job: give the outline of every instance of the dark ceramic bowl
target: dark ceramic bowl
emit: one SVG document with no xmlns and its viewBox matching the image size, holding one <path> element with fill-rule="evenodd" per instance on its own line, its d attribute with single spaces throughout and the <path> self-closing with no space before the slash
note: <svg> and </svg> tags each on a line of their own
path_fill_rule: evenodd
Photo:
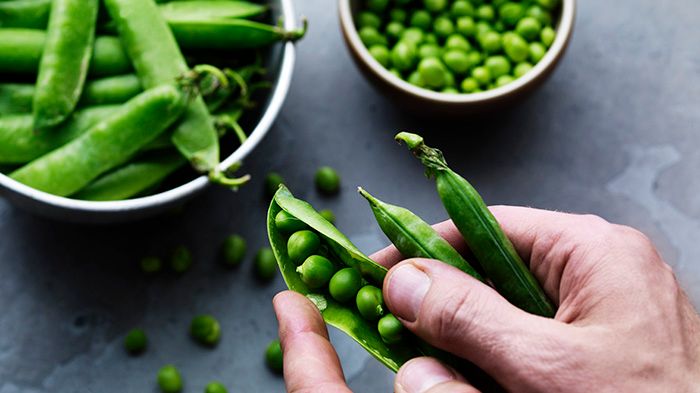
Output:
<svg viewBox="0 0 700 393">
<path fill-rule="evenodd" d="M 448 115 L 455 116 L 472 115 L 488 113 L 512 103 L 523 97 L 536 88 L 552 73 L 565 51 L 571 38 L 575 16 L 576 0 L 563 0 L 555 24 L 557 34 L 555 40 L 542 60 L 533 67 L 527 74 L 504 86 L 483 92 L 468 94 L 445 94 L 417 87 L 392 74 L 373 58 L 360 39 L 353 17 L 360 10 L 361 0 L 339 0 L 339 10 L 342 32 L 353 59 L 361 71 L 373 85 L 390 99 L 403 107 L 423 115 Z"/>
</svg>

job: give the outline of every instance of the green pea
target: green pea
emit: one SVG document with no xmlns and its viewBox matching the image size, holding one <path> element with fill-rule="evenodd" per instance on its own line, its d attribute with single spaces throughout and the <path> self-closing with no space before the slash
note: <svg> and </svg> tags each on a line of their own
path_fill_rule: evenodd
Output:
<svg viewBox="0 0 700 393">
<path fill-rule="evenodd" d="M 389 15 L 389 20 L 393 22 L 397 22 L 401 24 L 405 23 L 408 17 L 407 13 L 404 9 L 398 8 L 394 8 L 390 10 Z"/>
<path fill-rule="evenodd" d="M 329 285 L 329 291 L 332 297 L 337 301 L 343 303 L 347 302 L 355 298 L 362 285 L 362 278 L 359 272 L 353 268 L 343 268 L 334 274 L 330 280 Z"/>
<path fill-rule="evenodd" d="M 302 280 L 309 288 L 316 289 L 324 286 L 329 282 L 335 271 L 335 267 L 331 261 L 324 257 L 319 255 L 312 255 L 305 260 L 303 264 L 297 267 L 296 271 L 299 273 Z"/>
<path fill-rule="evenodd" d="M 273 252 L 269 247 L 265 247 L 260 249 L 256 255 L 254 262 L 255 268 L 255 274 L 258 279 L 262 281 L 269 281 L 273 279 L 277 271 L 277 262 Z M 310 232 L 308 231 L 299 231 L 294 233 L 296 234 L 302 232 Z"/>
<path fill-rule="evenodd" d="M 534 42 L 529 45 L 529 57 L 530 61 L 534 64 L 538 63 L 544 56 L 546 53 L 546 49 L 544 45 L 538 42 Z"/>
<path fill-rule="evenodd" d="M 474 68 L 471 73 L 471 77 L 479 83 L 479 85 L 483 86 L 487 85 L 491 81 L 491 77 L 490 72 L 487 67 L 480 66 Z"/>
<path fill-rule="evenodd" d="M 315 233 L 309 230 L 301 230 L 292 234 L 288 240 L 287 246 L 288 250 L 288 254 L 290 258 L 296 265 L 300 265 L 305 259 L 317 252 L 320 247 L 320 239 Z"/>
<path fill-rule="evenodd" d="M 160 258 L 153 256 L 148 256 L 150 257 L 145 257 L 141 259 L 140 263 L 140 267 L 143 272 L 147 274 L 154 274 L 160 272 L 162 268 L 162 262 Z"/>
<path fill-rule="evenodd" d="M 443 91 L 445 87 L 446 88 L 454 88 L 455 84 L 455 78 L 453 74 L 449 69 L 445 69 L 445 81 Z"/>
<path fill-rule="evenodd" d="M 438 45 L 438 40 L 437 36 L 433 33 L 426 33 L 424 36 L 423 42 L 425 43 L 434 44 Z"/>
<path fill-rule="evenodd" d="M 465 51 L 457 49 L 448 50 L 443 56 L 442 59 L 448 69 L 458 74 L 462 74 L 467 72 L 470 67 L 469 55 Z"/>
<path fill-rule="evenodd" d="M 454 87 L 444 87 L 441 92 L 445 94 L 459 94 L 459 90 L 458 90 Z"/>
<path fill-rule="evenodd" d="M 497 21 L 497 22 L 493 24 L 493 30 L 500 33 L 504 33 L 506 31 L 506 27 L 504 23 L 500 21 Z"/>
<path fill-rule="evenodd" d="M 503 46 L 504 50 L 510 59 L 515 62 L 519 62 L 523 61 L 527 59 L 529 54 L 529 48 L 527 42 L 519 35 L 515 33 L 506 33 L 503 37 Z"/>
<path fill-rule="evenodd" d="M 536 0 L 536 3 L 542 7 L 546 9 L 551 10 L 558 6 L 560 2 L 560 0 Z"/>
<path fill-rule="evenodd" d="M 148 340 L 145 332 L 141 329 L 133 329 L 125 336 L 124 341 L 124 347 L 128 353 L 134 355 L 142 353 L 146 350 L 148 344 Z"/>
<path fill-rule="evenodd" d="M 207 384 L 205 388 L 205 393 L 228 393 L 228 391 L 224 385 L 220 382 L 216 381 L 212 381 Z"/>
<path fill-rule="evenodd" d="M 333 212 L 329 209 L 324 209 L 319 211 L 319 213 L 324 219 L 332 224 L 334 224 L 336 220 L 336 218 Z"/>
<path fill-rule="evenodd" d="M 403 327 L 402 323 L 392 314 L 387 314 L 380 319 L 378 323 L 378 331 L 383 341 L 388 344 L 394 344 L 400 341 L 402 337 Z"/>
<path fill-rule="evenodd" d="M 492 31 L 487 31 L 479 34 L 478 39 L 480 45 L 485 52 L 489 53 L 493 53 L 497 52 L 501 49 L 502 45 L 502 41 L 501 36 L 498 32 Z"/>
<path fill-rule="evenodd" d="M 446 0 L 423 0 L 424 7 L 429 11 L 435 13 L 441 12 L 442 11 L 446 9 L 448 5 L 448 1 Z"/>
<path fill-rule="evenodd" d="M 390 22 L 386 27 L 386 35 L 394 41 L 395 41 L 399 40 L 404 30 L 404 26 L 399 22 Z"/>
<path fill-rule="evenodd" d="M 476 33 L 476 25 L 473 18 L 469 16 L 458 17 L 456 24 L 456 31 L 466 37 L 473 37 Z"/>
<path fill-rule="evenodd" d="M 426 86 L 419 72 L 415 71 L 411 73 L 407 79 L 407 82 L 415 86 L 420 87 L 424 87 Z"/>
<path fill-rule="evenodd" d="M 376 14 L 372 12 L 366 11 L 362 11 L 357 16 L 357 24 L 360 29 L 364 27 L 371 27 L 377 29 L 381 28 L 381 18 Z"/>
<path fill-rule="evenodd" d="M 379 319 L 384 314 L 382 290 L 372 285 L 366 285 L 357 292 L 356 301 L 356 305 L 360 314 L 366 319 L 372 321 Z"/>
<path fill-rule="evenodd" d="M 452 5 L 450 11 L 452 18 L 468 17 L 472 17 L 475 12 L 473 5 L 469 1 L 465 0 L 456 0 Z"/>
<path fill-rule="evenodd" d="M 419 28 L 415 27 L 409 27 L 404 30 L 401 36 L 401 40 L 404 40 L 412 43 L 416 46 L 423 42 L 425 35 L 423 31 Z"/>
<path fill-rule="evenodd" d="M 543 26 L 548 26 L 552 24 L 552 19 L 550 13 L 541 7 L 537 5 L 532 5 L 527 9 L 526 14 L 528 16 L 533 17 L 539 21 Z"/>
<path fill-rule="evenodd" d="M 439 17 L 434 20 L 433 27 L 434 32 L 439 38 L 444 38 L 454 33 L 455 29 L 454 25 L 451 19 L 444 17 Z"/>
<path fill-rule="evenodd" d="M 223 259 L 226 265 L 233 266 L 237 266 L 242 262 L 246 252 L 247 246 L 245 239 L 239 235 L 235 234 L 227 237 L 224 241 L 222 245 L 222 251 Z"/>
<path fill-rule="evenodd" d="M 504 4 L 508 2 L 508 0 L 492 0 L 492 4 L 494 8 L 498 10 Z"/>
<path fill-rule="evenodd" d="M 509 74 L 511 70 L 511 65 L 509 61 L 503 56 L 497 55 L 499 56 L 492 56 L 486 59 L 484 65 L 488 69 L 490 73 L 493 78 L 497 78 L 503 75 Z"/>
<path fill-rule="evenodd" d="M 445 49 L 459 49 L 465 51 L 463 52 L 468 52 L 471 48 L 469 41 L 462 36 L 458 34 L 453 34 L 448 36 L 445 43 Z"/>
<path fill-rule="evenodd" d="M 473 78 L 465 78 L 462 82 L 460 88 L 461 86 L 462 91 L 466 93 L 472 93 L 476 91 L 479 87 L 479 83 Z"/>
<path fill-rule="evenodd" d="M 478 21 L 475 26 L 475 32 L 477 39 L 482 34 L 486 32 L 493 31 L 493 27 L 487 22 L 483 21 Z"/>
<path fill-rule="evenodd" d="M 528 72 L 533 68 L 532 64 L 531 64 L 527 62 L 523 62 L 516 65 L 513 73 L 516 78 L 518 78 L 524 75 Z"/>
<path fill-rule="evenodd" d="M 430 57 L 440 57 L 442 53 L 442 49 L 438 46 L 434 44 L 424 44 L 419 47 L 418 52 L 418 57 L 422 59 Z"/>
<path fill-rule="evenodd" d="M 190 334 L 193 339 L 202 345 L 213 346 L 220 340 L 221 330 L 219 322 L 211 315 L 200 315 L 193 318 L 190 325 Z"/>
<path fill-rule="evenodd" d="M 278 230 L 284 234 L 288 234 L 296 232 L 301 230 L 306 229 L 306 224 L 286 211 L 282 210 L 275 217 L 275 225 Z"/>
<path fill-rule="evenodd" d="M 171 365 L 166 365 L 161 368 L 158 373 L 157 378 L 157 382 L 161 391 L 164 393 L 177 393 L 181 392 L 183 387 L 182 378 L 179 372 L 175 366 Z"/>
<path fill-rule="evenodd" d="M 544 28 L 543 28 L 540 33 L 540 39 L 542 42 L 546 47 L 550 47 L 554 41 L 556 33 L 554 29 L 548 26 Z"/>
<path fill-rule="evenodd" d="M 498 77 L 495 84 L 496 87 L 500 87 L 510 83 L 515 80 L 514 79 L 512 76 L 508 75 L 503 75 L 499 77 Z"/>
<path fill-rule="evenodd" d="M 500 20 L 504 23 L 509 26 L 515 26 L 522 17 L 524 12 L 523 7 L 521 4 L 513 2 L 507 2 L 499 7 L 499 12 Z"/>
<path fill-rule="evenodd" d="M 284 183 L 284 179 L 279 173 L 275 172 L 270 172 L 266 175 L 264 184 L 266 193 L 269 197 L 274 196 L 278 189 L 280 185 Z"/>
<path fill-rule="evenodd" d="M 410 26 L 419 28 L 426 31 L 430 29 L 432 24 L 432 17 L 428 11 L 424 10 L 416 10 L 411 16 L 409 23 Z"/>
<path fill-rule="evenodd" d="M 445 86 L 445 68 L 439 59 L 430 57 L 421 60 L 418 66 L 418 71 L 422 80 L 426 86 L 439 89 Z"/>
<path fill-rule="evenodd" d="M 495 11 L 492 5 L 485 4 L 478 7 L 475 14 L 477 18 L 486 21 L 493 21 L 495 18 Z"/>
<path fill-rule="evenodd" d="M 389 0 L 367 0 L 367 8 L 372 11 L 377 13 L 381 13 L 387 8 L 389 4 Z"/>
<path fill-rule="evenodd" d="M 192 256 L 189 250 L 184 246 L 177 246 L 174 250 L 171 256 L 170 261 L 170 266 L 173 271 L 177 273 L 183 273 L 191 267 L 192 263 Z"/>
<path fill-rule="evenodd" d="M 415 47 L 413 43 L 409 41 L 405 41 L 401 40 L 392 48 L 391 55 L 391 63 L 397 70 L 402 71 L 406 71 L 410 69 L 414 66 L 416 59 L 416 52 Z"/>
<path fill-rule="evenodd" d="M 383 67 L 387 68 L 391 65 L 390 61 L 390 53 L 386 46 L 380 45 L 374 45 L 368 49 L 370 53 Z"/>
<path fill-rule="evenodd" d="M 283 370 L 283 355 L 279 339 L 275 339 L 270 342 L 267 347 L 265 353 L 265 360 L 267 365 L 270 370 L 276 373 L 281 374 Z"/>
<path fill-rule="evenodd" d="M 399 78 L 403 78 L 401 71 L 395 68 L 391 68 L 389 71 L 394 75 Z"/>
<path fill-rule="evenodd" d="M 482 57 L 480 53 L 474 50 L 469 52 L 468 55 L 469 62 L 470 68 L 476 67 L 478 65 L 482 62 Z"/>
<path fill-rule="evenodd" d="M 315 176 L 315 183 L 318 190 L 326 194 L 333 194 L 337 193 L 340 189 L 340 178 L 337 172 L 332 168 L 328 166 L 323 166 L 318 169 Z"/>
<path fill-rule="evenodd" d="M 366 47 L 370 47 L 374 45 L 387 45 L 387 41 L 385 37 L 380 34 L 377 29 L 369 26 L 365 26 L 359 30 L 359 35 L 363 43 Z"/>
<path fill-rule="evenodd" d="M 525 17 L 519 21 L 516 27 L 516 33 L 517 33 L 527 40 L 531 41 L 538 37 L 542 27 L 539 21 L 532 17 Z"/>
</svg>

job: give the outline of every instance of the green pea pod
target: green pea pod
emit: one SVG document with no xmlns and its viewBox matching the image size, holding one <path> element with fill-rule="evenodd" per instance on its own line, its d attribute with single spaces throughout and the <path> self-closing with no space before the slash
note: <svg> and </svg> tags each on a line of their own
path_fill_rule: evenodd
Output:
<svg viewBox="0 0 700 393">
<path fill-rule="evenodd" d="M 74 194 L 100 175 L 122 164 L 177 120 L 186 108 L 186 101 L 180 90 L 170 84 L 148 90 L 121 106 L 119 110 L 111 116 L 97 124 L 81 136 L 67 144 L 35 160 L 10 174 L 12 178 L 33 188 L 60 196 L 66 196 Z"/>
<path fill-rule="evenodd" d="M 423 355 L 421 351 L 409 345 L 389 346 L 383 342 L 374 323 L 369 322 L 362 317 L 356 309 L 340 304 L 327 295 L 310 289 L 301 279 L 287 253 L 286 242 L 282 234 L 277 231 L 275 217 L 282 209 L 301 220 L 320 234 L 344 263 L 361 271 L 364 278 L 380 287 L 388 270 L 372 261 L 358 250 L 349 239 L 328 222 L 306 202 L 293 197 L 289 190 L 282 185 L 273 198 L 268 213 L 267 224 L 269 240 L 286 284 L 292 290 L 307 296 L 318 308 L 326 322 L 349 335 L 378 360 L 394 371 L 398 371 L 401 365 L 412 358 Z"/>
<path fill-rule="evenodd" d="M 64 121 L 75 109 L 81 94 L 87 74 L 95 38 L 95 29 L 99 3 L 98 0 L 55 0 L 52 5 L 52 10 L 50 15 L 46 41 L 40 63 L 37 81 L 37 89 L 34 96 L 33 107 L 35 129 L 46 129 L 54 127 Z"/>
<path fill-rule="evenodd" d="M 0 84 L 0 115 L 3 115 L 19 113 L 31 113 L 32 109 L 32 104 L 34 93 L 34 85 L 30 84 Z"/>
<path fill-rule="evenodd" d="M 33 129 L 33 116 L 30 114 L 12 115 L 0 117 L 0 164 L 25 164 L 73 140 L 87 131 L 94 125 L 117 112 L 120 106 L 103 106 L 101 107 L 93 107 L 78 111 L 66 122 L 49 133 L 37 134 Z"/>
<path fill-rule="evenodd" d="M 360 187 L 358 192 L 366 198 L 381 229 L 403 256 L 436 259 L 448 264 L 482 281 L 484 280 L 465 259 L 443 238 L 427 223 L 410 211 L 404 208 L 386 203 L 374 197 Z"/>
<path fill-rule="evenodd" d="M 268 7 L 263 5 L 244 1 L 229 1 L 203 0 L 201 1 L 176 1 L 159 5 L 160 12 L 167 21 L 174 20 L 200 20 L 244 18 L 252 18 L 261 15 L 267 11 Z M 0 1 L 0 28 L 16 27 L 20 28 L 45 29 L 48 23 L 51 6 L 51 0 L 13 0 L 6 2 Z M 103 30 L 109 32 L 115 31 L 113 24 L 108 23 Z"/>
<path fill-rule="evenodd" d="M 244 1 L 222 1 L 177 1 L 159 5 L 161 15 L 169 22 L 177 20 L 203 20 L 220 19 L 251 18 L 261 15 L 267 11 L 268 7 L 263 5 Z"/>
<path fill-rule="evenodd" d="M 105 4 L 110 15 L 116 24 L 125 48 L 134 65 L 136 72 L 145 88 L 174 83 L 181 75 L 188 71 L 188 66 L 168 26 L 160 15 L 157 6 L 153 0 L 106 0 Z M 208 172 L 211 181 L 235 188 L 247 182 L 248 177 L 236 178 L 229 178 L 217 168 L 219 161 L 219 139 L 213 120 L 201 96 L 197 96 L 188 106 L 184 118 L 173 132 L 172 141 L 181 153 L 188 159 L 195 169 L 201 172 Z"/>
<path fill-rule="evenodd" d="M 17 27 L 43 29 L 47 27 L 51 6 L 51 0 L 16 0 L 14 1 L 0 2 L 0 28 Z"/>
<path fill-rule="evenodd" d="M 499 292 L 514 305 L 530 313 L 553 318 L 556 309 L 532 274 L 519 256 L 493 215 L 476 190 L 463 178 L 449 168 L 441 152 L 424 144 L 423 138 L 418 135 L 403 132 L 396 135 L 396 140 L 405 142 L 414 155 L 421 160 L 426 169 L 426 173 L 435 178 L 439 195 L 446 210 L 480 264 L 483 270 Z"/>
<path fill-rule="evenodd" d="M 39 66 L 46 39 L 46 32 L 41 30 L 18 28 L 0 28 L 0 73 L 36 74 Z M 131 64 L 118 38 L 114 37 L 98 37 L 94 43 L 94 51 L 91 59 L 89 71 L 91 75 L 99 76 L 125 74 L 131 71 Z"/>
<path fill-rule="evenodd" d="M 153 157 L 142 159 L 129 163 L 102 176 L 71 197 L 78 199 L 96 201 L 124 200 L 140 194 L 146 190 L 158 185 L 163 179 L 185 164 L 186 160 L 176 152 L 170 152 Z"/>
<path fill-rule="evenodd" d="M 123 75 L 93 80 L 86 83 L 78 105 L 80 107 L 104 105 L 124 103 L 140 93 L 142 89 L 138 78 L 132 74 Z M 0 114 L 15 114 L 32 112 L 32 103 L 35 91 L 35 86 L 31 84 L 0 84 Z"/>
<path fill-rule="evenodd" d="M 300 30 L 286 31 L 282 27 L 269 25 L 263 23 L 241 19 L 229 19 L 199 20 L 192 19 L 188 20 L 176 20 L 170 21 L 169 25 L 178 43 L 184 48 L 213 49 L 245 49 L 265 47 L 279 41 L 296 41 L 304 36 L 307 28 L 307 22 L 304 20 L 304 25 Z"/>
</svg>

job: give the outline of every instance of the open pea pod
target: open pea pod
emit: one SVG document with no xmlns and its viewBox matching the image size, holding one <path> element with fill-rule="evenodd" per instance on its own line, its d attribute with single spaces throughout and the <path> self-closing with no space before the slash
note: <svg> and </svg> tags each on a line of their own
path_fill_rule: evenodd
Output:
<svg viewBox="0 0 700 393">
<path fill-rule="evenodd" d="M 340 231 L 327 221 L 307 202 L 294 198 L 288 189 L 281 186 L 270 204 L 267 220 L 267 225 L 269 240 L 283 277 L 289 289 L 307 296 L 318 308 L 326 322 L 349 335 L 378 360 L 396 372 L 402 364 L 414 357 L 423 356 L 422 352 L 408 342 L 403 342 L 399 345 L 388 345 L 383 342 L 375 326 L 376 322 L 370 322 L 364 319 L 355 308 L 338 303 L 322 290 L 313 290 L 304 283 L 296 271 L 296 265 L 288 256 L 285 237 L 276 229 L 275 216 L 283 209 L 306 224 L 320 234 L 336 256 L 344 263 L 359 270 L 364 278 L 374 284 L 380 286 L 388 270 L 377 264 L 364 255 Z"/>
</svg>

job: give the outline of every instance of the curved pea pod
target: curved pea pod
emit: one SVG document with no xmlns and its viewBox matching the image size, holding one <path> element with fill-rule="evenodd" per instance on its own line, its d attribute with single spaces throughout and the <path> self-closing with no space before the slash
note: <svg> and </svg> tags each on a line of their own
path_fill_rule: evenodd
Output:
<svg viewBox="0 0 700 393">
<path fill-rule="evenodd" d="M 93 52 L 96 22 L 98 10 L 98 0 L 54 0 L 52 6 L 44 49 L 40 62 L 37 80 L 37 88 L 33 100 L 34 125 L 37 130 L 52 128 L 61 123 L 71 114 L 77 105 L 88 73 L 89 62 Z"/>
<path fill-rule="evenodd" d="M 221 19 L 201 20 L 191 19 L 189 20 L 177 20 L 169 21 L 169 25 L 179 45 L 183 48 L 206 49 L 245 49 L 265 47 L 279 41 L 296 41 L 304 36 L 307 28 L 307 23 L 304 19 L 304 25 L 301 29 L 289 31 L 285 30 L 281 27 L 243 19 Z"/>
<path fill-rule="evenodd" d="M 14 1 L 0 2 L 0 27 L 4 28 L 11 27 L 20 27 L 40 29 L 45 28 L 48 23 L 51 6 L 51 0 L 16 0 Z"/>
<path fill-rule="evenodd" d="M 19 28 L 0 28 L 0 73 L 37 74 L 46 39 L 46 32 L 42 30 Z M 132 70 L 131 63 L 125 52 L 119 39 L 115 37 L 102 36 L 95 39 L 93 53 L 91 57 L 89 71 L 91 75 L 100 76 L 124 74 Z"/>
<path fill-rule="evenodd" d="M 11 173 L 10 177 L 33 188 L 59 196 L 66 196 L 74 194 L 102 174 L 124 163 L 145 145 L 154 139 L 179 118 L 186 106 L 186 101 L 181 91 L 173 86 L 166 85 L 146 91 L 123 105 L 111 116 L 95 125 L 79 137 L 67 144 L 35 160 Z"/>
<path fill-rule="evenodd" d="M 179 20 L 201 20 L 220 19 L 251 18 L 261 15 L 267 11 L 268 7 L 263 5 L 245 1 L 227 1 L 203 0 L 201 1 L 177 1 L 159 5 L 161 15 L 169 22 Z"/>
<path fill-rule="evenodd" d="M 91 183 L 76 194 L 71 198 L 94 201 L 100 201 L 123 200 L 136 196 L 157 185 L 173 172 L 186 164 L 186 160 L 180 155 L 175 152 L 168 152 L 153 157 L 145 158 L 134 161 L 105 174 Z"/>
<path fill-rule="evenodd" d="M 45 134 L 37 134 L 33 128 L 33 115 L 25 114 L 4 116 L 0 118 L 0 164 L 25 164 L 75 139 L 87 131 L 94 125 L 117 112 L 120 106 L 99 106 L 77 111 L 68 121 L 50 132 Z"/>
<path fill-rule="evenodd" d="M 446 210 L 480 264 L 483 270 L 501 295 L 516 306 L 528 312 L 547 317 L 553 317 L 557 310 L 522 260 L 481 197 L 468 181 L 453 171 L 448 167 L 441 151 L 427 146 L 419 135 L 402 132 L 395 136 L 397 141 L 403 141 L 426 168 L 426 174 L 435 178 L 438 193 Z"/>
<path fill-rule="evenodd" d="M 474 269 L 458 252 L 427 223 L 410 211 L 404 208 L 386 203 L 374 197 L 363 189 L 359 188 L 359 192 L 369 203 L 377 222 L 382 230 L 403 256 L 436 259 L 452 266 L 483 282 L 482 277 Z"/>
</svg>

